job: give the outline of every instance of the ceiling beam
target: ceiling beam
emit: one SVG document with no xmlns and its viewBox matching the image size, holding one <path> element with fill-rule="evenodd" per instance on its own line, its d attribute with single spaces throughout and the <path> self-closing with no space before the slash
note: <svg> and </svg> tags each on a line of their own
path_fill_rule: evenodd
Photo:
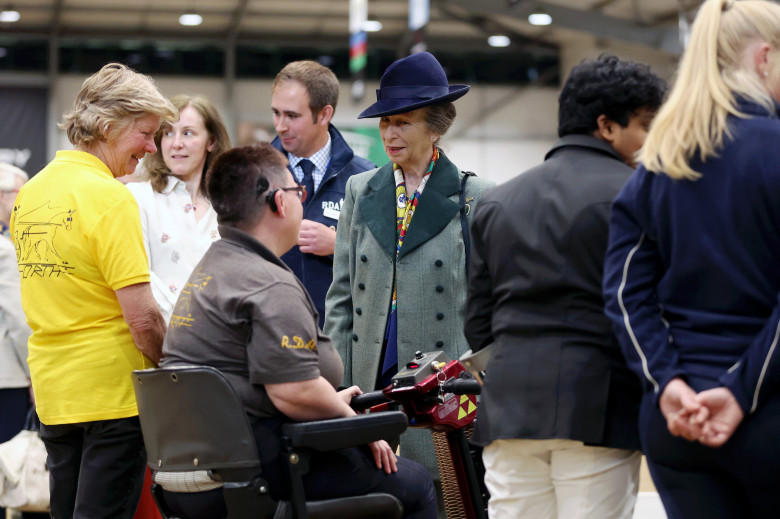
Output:
<svg viewBox="0 0 780 519">
<path fill-rule="evenodd" d="M 546 42 L 540 38 L 532 38 L 518 32 L 500 20 L 488 17 L 482 14 L 475 14 L 462 9 L 455 8 L 446 2 L 439 2 L 438 9 L 442 14 L 451 19 L 474 26 L 482 32 L 486 38 L 493 34 L 503 33 L 510 37 L 515 48 L 528 52 L 533 52 L 537 54 L 554 55 L 558 55 L 559 51 L 558 45 Z"/>
<path fill-rule="evenodd" d="M 165 43 L 179 43 L 187 45 L 209 45 L 224 46 L 227 41 L 225 32 L 221 30 L 192 32 L 175 30 L 157 31 L 130 29 L 107 29 L 99 31 L 87 29 L 74 29 L 62 28 L 58 35 L 58 41 L 69 40 L 96 40 L 111 42 L 133 41 L 152 44 Z M 286 47 L 293 48 L 303 48 L 320 47 L 328 49 L 337 49 L 348 48 L 348 39 L 341 35 L 275 33 L 259 32 L 243 29 L 237 34 L 236 45 L 259 45 L 274 48 Z M 433 36 L 427 35 L 425 40 L 432 52 L 439 50 L 468 51 L 486 51 L 489 49 L 483 37 L 443 36 Z M 391 34 L 373 33 L 369 37 L 369 49 L 391 50 L 396 52 L 400 35 L 396 33 Z M 36 29 L 14 30 L 4 30 L 0 35 L 0 42 L 6 38 L 19 39 L 46 39 L 50 34 L 49 27 Z M 538 51 L 543 55 L 553 54 L 541 47 Z"/>
<path fill-rule="evenodd" d="M 600 10 L 616 2 L 618 0 L 599 0 L 594 4 L 593 4 L 591 8 L 595 10 Z"/>
<path fill-rule="evenodd" d="M 566 7 L 547 2 L 536 2 L 532 4 L 525 2 L 513 2 L 506 0 L 481 0 L 477 2 L 470 0 L 449 0 L 450 4 L 459 6 L 473 13 L 508 16 L 524 19 L 535 9 L 541 9 L 552 17 L 553 26 L 589 33 L 605 38 L 615 39 L 647 46 L 674 54 L 679 54 L 682 49 L 679 39 L 677 27 L 650 27 L 638 24 L 632 21 L 605 15 L 595 10 L 583 10 Z"/>
<path fill-rule="evenodd" d="M 247 8 L 249 0 L 239 0 L 238 6 L 233 11 L 231 15 L 231 19 L 228 28 L 228 37 L 237 37 L 241 22 L 247 12 Z"/>
<path fill-rule="evenodd" d="M 197 12 L 205 18 L 213 15 L 234 17 L 235 12 L 240 9 L 243 17 L 301 18 L 301 17 L 331 20 L 347 20 L 348 15 L 332 9 L 321 9 L 309 10 L 303 15 L 296 9 L 268 11 L 261 6 L 250 9 L 248 1 L 241 0 L 242 7 L 238 8 L 227 8 L 221 5 L 214 6 L 206 5 L 198 7 Z M 136 3 L 114 3 L 104 2 L 98 9 L 91 5 L 69 4 L 65 7 L 68 13 L 79 15 L 93 15 L 97 13 L 105 13 L 117 16 L 135 15 L 141 12 L 148 12 L 154 16 L 178 16 L 184 12 L 181 7 L 163 1 L 151 7 L 140 6 Z M 16 6 L 26 12 L 48 13 L 52 10 L 52 6 L 45 3 L 34 5 Z M 406 12 L 382 14 L 381 19 L 394 20 L 407 20 Z M 62 0 L 54 0 L 61 3 Z"/>
<path fill-rule="evenodd" d="M 52 36 L 56 37 L 61 28 L 62 22 L 63 0 L 56 0 L 53 6 L 53 11 L 51 25 L 50 29 Z"/>
</svg>

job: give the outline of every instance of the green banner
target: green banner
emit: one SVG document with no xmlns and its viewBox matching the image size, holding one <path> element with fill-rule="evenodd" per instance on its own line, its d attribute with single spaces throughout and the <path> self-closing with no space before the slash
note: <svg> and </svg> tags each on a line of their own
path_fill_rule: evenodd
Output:
<svg viewBox="0 0 780 519">
<path fill-rule="evenodd" d="M 386 164 L 389 160 L 384 150 L 378 128 L 374 127 L 363 127 L 345 128 L 340 126 L 339 128 L 347 142 L 356 154 L 365 158 L 373 162 L 379 166 Z"/>
</svg>

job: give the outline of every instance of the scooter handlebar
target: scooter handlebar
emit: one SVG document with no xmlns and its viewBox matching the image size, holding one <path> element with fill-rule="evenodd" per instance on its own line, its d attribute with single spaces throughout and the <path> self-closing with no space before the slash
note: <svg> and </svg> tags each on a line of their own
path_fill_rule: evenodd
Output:
<svg viewBox="0 0 780 519">
<path fill-rule="evenodd" d="M 451 378 L 444 382 L 442 389 L 447 393 L 451 393 L 459 395 L 473 395 L 480 394 L 481 390 L 481 385 L 475 378 Z"/>
<path fill-rule="evenodd" d="M 473 395 L 480 394 L 481 390 L 481 385 L 475 378 L 452 378 L 443 383 L 443 388 L 444 392 L 460 395 Z M 354 396 L 350 401 L 350 405 L 354 410 L 359 412 L 390 401 L 385 395 L 382 390 L 378 390 Z"/>
<path fill-rule="evenodd" d="M 382 390 L 374 391 L 365 393 L 351 397 L 350 406 L 356 411 L 361 411 L 389 401 Z"/>
</svg>

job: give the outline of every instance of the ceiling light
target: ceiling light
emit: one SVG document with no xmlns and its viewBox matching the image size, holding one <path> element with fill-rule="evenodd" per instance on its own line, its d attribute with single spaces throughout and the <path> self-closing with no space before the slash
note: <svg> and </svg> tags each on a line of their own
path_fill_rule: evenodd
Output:
<svg viewBox="0 0 780 519">
<path fill-rule="evenodd" d="M 367 32 L 380 32 L 383 26 L 381 22 L 374 20 L 366 20 L 362 26 L 363 30 Z"/>
<path fill-rule="evenodd" d="M 552 24 L 552 18 L 549 14 L 542 12 L 535 12 L 530 14 L 528 18 L 528 22 L 532 25 L 539 26 L 544 26 Z"/>
<path fill-rule="evenodd" d="M 511 43 L 510 38 L 505 35 L 492 35 L 488 37 L 488 44 L 492 47 L 508 47 Z"/>
<path fill-rule="evenodd" d="M 7 23 L 13 23 L 19 21 L 20 17 L 20 13 L 18 11 L 11 9 L 0 11 L 0 22 Z"/>
<path fill-rule="evenodd" d="M 197 26 L 201 24 L 203 20 L 202 16 L 198 14 L 194 13 L 184 13 L 179 18 L 179 24 L 186 26 Z"/>
</svg>

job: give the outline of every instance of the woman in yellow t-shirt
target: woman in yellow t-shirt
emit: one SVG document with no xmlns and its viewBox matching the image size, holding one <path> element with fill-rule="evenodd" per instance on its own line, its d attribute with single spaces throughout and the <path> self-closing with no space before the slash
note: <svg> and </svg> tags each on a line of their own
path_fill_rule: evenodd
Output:
<svg viewBox="0 0 780 519">
<path fill-rule="evenodd" d="M 156 151 L 154 136 L 162 122 L 175 121 L 177 112 L 150 79 L 120 64 L 108 64 L 85 81 L 62 125 L 75 149 L 57 152 L 56 157 L 20 190 L 11 219 L 11 235 L 15 246 L 21 280 L 22 304 L 31 328 L 28 362 L 51 473 L 51 516 L 131 518 L 140 495 L 145 459 L 145 453 L 130 376 L 131 371 L 153 366 L 159 359 L 165 326 L 153 297 L 137 205 L 129 191 L 114 178 L 132 173 L 143 156 Z"/>
</svg>

